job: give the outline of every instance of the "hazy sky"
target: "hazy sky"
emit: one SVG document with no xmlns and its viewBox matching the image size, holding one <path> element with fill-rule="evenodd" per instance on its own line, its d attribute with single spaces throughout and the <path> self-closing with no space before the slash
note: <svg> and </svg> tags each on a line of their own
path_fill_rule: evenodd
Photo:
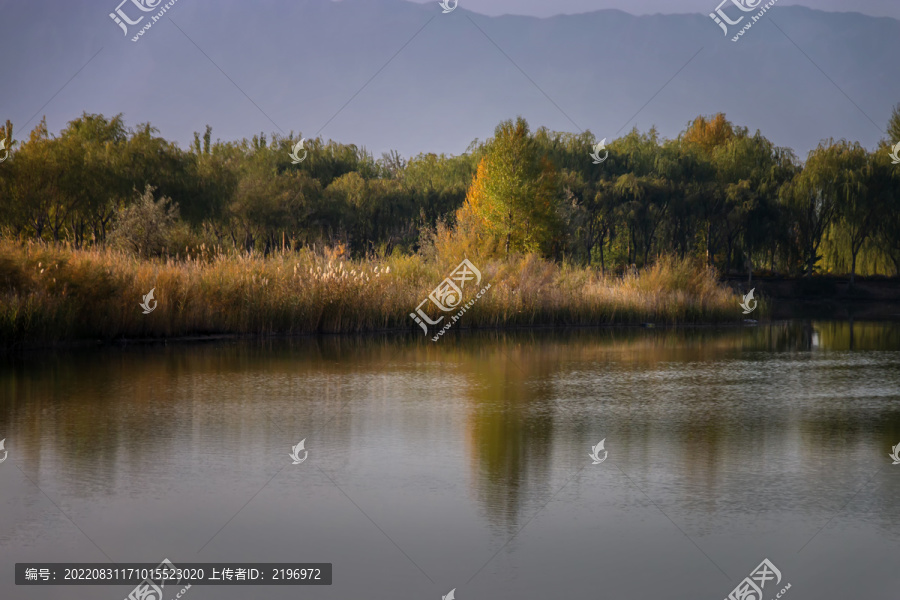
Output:
<svg viewBox="0 0 900 600">
<path fill-rule="evenodd" d="M 510 10 L 533 18 L 480 20 L 481 26 L 458 16 L 427 21 L 440 12 L 437 0 L 418 0 L 419 8 L 403 0 L 344 0 L 352 9 L 326 0 L 179 0 L 169 15 L 138 44 L 131 42 L 108 16 L 121 0 L 0 0 L 0 54 L 8 59 L 0 62 L 0 123 L 12 119 L 17 139 L 24 139 L 44 115 L 53 134 L 84 112 L 123 116 L 129 128 L 148 122 L 184 147 L 209 124 L 215 137 L 231 141 L 280 130 L 362 145 L 377 155 L 393 148 L 410 157 L 420 152 L 462 153 L 474 139 L 487 139 L 501 120 L 523 115 L 532 126 L 570 132 L 585 129 L 612 140 L 635 125 L 642 132 L 656 125 L 663 136 L 674 139 L 695 116 L 725 112 L 734 123 L 762 133 L 778 145 L 792 148 L 802 158 L 824 138 L 849 139 L 874 149 L 882 138 L 892 107 L 900 100 L 900 79 L 894 77 L 900 55 L 900 21 L 871 17 L 883 0 L 844 0 L 856 9 L 867 8 L 871 16 L 817 12 L 788 5 L 799 1 L 824 10 L 837 0 L 777 0 L 776 13 L 739 45 L 729 42 L 707 16 L 721 0 L 458 0 L 460 9 L 493 16 Z M 614 8 L 637 14 L 661 10 L 680 15 L 662 19 L 630 18 L 612 13 L 542 22 L 538 17 L 561 11 L 595 11 Z M 253 44 L 235 44 L 249 34 Z"/>
<path fill-rule="evenodd" d="M 459 0 L 459 4 L 469 10 L 488 15 L 514 14 L 544 17 L 559 14 L 577 13 L 603 9 L 615 8 L 634 14 L 710 12 L 718 5 L 721 0 Z M 779 0 L 778 5 L 801 5 L 828 11 L 853 11 L 875 16 L 888 16 L 900 19 L 900 0 Z M 422 3 L 435 2 L 438 0 L 413 0 Z"/>
</svg>

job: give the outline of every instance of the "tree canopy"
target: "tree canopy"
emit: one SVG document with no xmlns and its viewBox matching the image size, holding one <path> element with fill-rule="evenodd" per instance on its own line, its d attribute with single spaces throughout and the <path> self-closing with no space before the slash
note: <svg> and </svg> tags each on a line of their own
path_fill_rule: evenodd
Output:
<svg viewBox="0 0 900 600">
<path fill-rule="evenodd" d="M 419 251 L 441 236 L 453 238 L 461 253 L 507 255 L 524 252 L 613 270 L 645 265 L 664 255 L 694 257 L 722 270 L 738 272 L 899 274 L 900 266 L 900 168 L 890 161 L 891 144 L 900 141 L 900 104 L 886 126 L 891 140 L 870 151 L 851 141 L 824 140 L 802 163 L 790 149 L 776 146 L 762 134 L 731 123 L 723 114 L 696 117 L 675 139 L 662 139 L 656 130 L 631 132 L 607 144 L 608 160 L 594 165 L 589 153 L 597 140 L 590 131 L 576 134 L 531 128 L 522 117 L 500 123 L 489 140 L 473 142 L 461 156 L 426 154 L 406 158 L 392 151 L 376 159 L 364 147 L 316 138 L 304 141 L 308 156 L 296 165 L 289 153 L 301 136 L 258 135 L 238 141 L 213 140 L 211 128 L 196 133 L 187 150 L 165 139 L 148 123 L 127 127 L 122 118 L 84 113 L 53 136 L 42 119 L 25 140 L 13 140 L 10 121 L 4 128 L 10 155 L 0 166 L 0 236 L 82 245 L 118 244 L 154 254 L 179 252 L 205 243 L 244 252 L 267 252 L 310 245 L 340 246 L 353 254 Z M 139 237 L 154 227 L 153 241 L 123 241 L 123 236 Z"/>
</svg>

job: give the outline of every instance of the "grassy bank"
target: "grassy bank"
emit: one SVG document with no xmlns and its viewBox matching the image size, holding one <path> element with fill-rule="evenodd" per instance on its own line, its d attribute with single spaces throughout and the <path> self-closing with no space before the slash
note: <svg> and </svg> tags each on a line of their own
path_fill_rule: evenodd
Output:
<svg viewBox="0 0 900 600">
<path fill-rule="evenodd" d="M 272 254 L 268 257 L 227 254 L 202 249 L 199 253 L 173 259 L 143 260 L 111 249 L 73 250 L 65 247 L 0 241 L 0 344 L 7 346 L 87 339 L 154 338 L 211 334 L 285 334 L 358 332 L 393 329 L 423 332 L 408 315 L 456 266 L 463 257 L 429 260 L 416 256 L 395 256 L 381 260 L 346 260 L 330 250 Z M 663 261 L 651 268 L 621 277 L 604 277 L 594 270 L 553 263 L 528 255 L 507 260 L 473 261 L 484 275 L 480 286 L 465 288 L 465 301 L 488 282 L 492 287 L 453 328 L 543 325 L 574 325 L 738 321 L 743 318 L 734 294 L 718 283 L 714 273 L 685 262 Z M 145 316 L 137 304 L 154 287 L 158 308 Z"/>
</svg>

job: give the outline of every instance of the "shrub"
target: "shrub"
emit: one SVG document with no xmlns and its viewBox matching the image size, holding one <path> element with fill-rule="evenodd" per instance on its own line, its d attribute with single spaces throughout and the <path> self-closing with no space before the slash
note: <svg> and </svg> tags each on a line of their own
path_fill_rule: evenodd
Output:
<svg viewBox="0 0 900 600">
<path fill-rule="evenodd" d="M 154 201 L 153 193 L 156 189 L 148 185 L 135 203 L 119 210 L 109 237 L 109 243 L 115 248 L 127 251 L 144 258 L 162 255 L 172 243 L 178 219 L 178 207 L 166 196 Z"/>
</svg>

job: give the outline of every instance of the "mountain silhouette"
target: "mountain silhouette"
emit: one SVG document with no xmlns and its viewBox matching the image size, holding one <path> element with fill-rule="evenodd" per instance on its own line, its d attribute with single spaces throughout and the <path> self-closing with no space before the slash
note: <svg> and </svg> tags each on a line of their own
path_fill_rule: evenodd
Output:
<svg viewBox="0 0 900 600">
<path fill-rule="evenodd" d="M 616 139 L 635 126 L 643 131 L 655 124 L 663 136 L 675 137 L 695 115 L 725 112 L 734 123 L 759 130 L 776 144 L 793 148 L 801 158 L 823 138 L 858 140 L 871 149 L 884 138 L 891 107 L 900 101 L 900 81 L 895 76 L 900 55 L 900 20 L 852 13 L 831 13 L 795 6 L 774 6 L 736 44 L 705 14 L 634 16 L 614 9 L 545 18 L 478 15 L 461 3 L 451 14 L 442 14 L 438 1 L 420 4 L 397 0 L 299 0 L 295 1 L 179 0 L 134 44 L 108 16 L 118 2 L 67 3 L 38 1 L 30 3 L 3 2 L 5 29 L 0 51 L 19 59 L 3 61 L 4 92 L 0 119 L 12 119 L 19 140 L 46 114 L 51 133 L 84 111 L 112 115 L 123 112 L 129 126 L 149 122 L 185 148 L 196 132 L 211 124 L 214 138 L 239 139 L 263 132 L 330 138 L 363 146 L 377 155 L 392 148 L 407 156 L 422 152 L 462 153 L 475 138 L 486 139 L 501 120 L 521 115 L 533 126 L 573 132 L 590 129 L 598 138 Z"/>
</svg>

